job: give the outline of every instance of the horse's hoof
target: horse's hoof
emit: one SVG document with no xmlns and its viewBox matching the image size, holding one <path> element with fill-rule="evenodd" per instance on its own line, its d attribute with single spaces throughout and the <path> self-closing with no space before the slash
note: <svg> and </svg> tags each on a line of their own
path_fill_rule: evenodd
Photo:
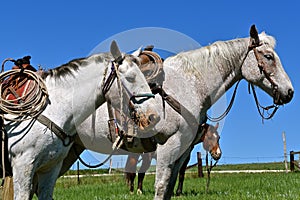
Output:
<svg viewBox="0 0 300 200">
<path fill-rule="evenodd" d="M 132 191 L 130 191 L 130 195 L 133 195 L 135 193 Z"/>
<path fill-rule="evenodd" d="M 142 190 L 138 189 L 137 188 L 137 193 L 138 195 L 142 195 L 143 194 Z"/>
</svg>

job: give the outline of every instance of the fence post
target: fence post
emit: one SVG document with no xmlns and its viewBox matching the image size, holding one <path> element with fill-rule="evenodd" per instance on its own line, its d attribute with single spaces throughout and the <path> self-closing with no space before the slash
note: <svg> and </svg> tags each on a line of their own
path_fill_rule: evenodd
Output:
<svg viewBox="0 0 300 200">
<path fill-rule="evenodd" d="M 284 147 L 284 155 L 285 165 L 286 173 L 288 173 L 288 168 L 287 159 L 286 144 L 286 135 L 284 131 L 283 130 L 282 135 Z"/>
<path fill-rule="evenodd" d="M 294 171 L 295 168 L 294 167 L 294 151 L 290 151 L 290 169 L 293 173 Z"/>
<path fill-rule="evenodd" d="M 79 168 L 79 161 L 77 161 L 77 181 L 79 186 L 80 182 L 80 178 L 79 173 L 80 175 Z"/>
<path fill-rule="evenodd" d="M 112 159 L 110 159 L 109 172 L 109 174 L 111 174 L 112 168 Z"/>
<path fill-rule="evenodd" d="M 203 173 L 202 162 L 201 153 L 199 152 L 197 152 L 198 167 L 198 177 L 200 178 L 204 177 Z"/>
</svg>

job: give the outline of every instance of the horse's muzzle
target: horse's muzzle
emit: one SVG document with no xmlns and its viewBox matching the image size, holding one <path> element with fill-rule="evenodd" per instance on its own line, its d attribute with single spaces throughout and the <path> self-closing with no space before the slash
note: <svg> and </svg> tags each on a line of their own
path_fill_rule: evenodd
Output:
<svg viewBox="0 0 300 200">
<path fill-rule="evenodd" d="M 218 160 L 221 158 L 222 154 L 221 150 L 219 148 L 219 150 L 215 152 L 211 152 L 211 155 L 213 159 L 217 161 Z"/>
<path fill-rule="evenodd" d="M 274 97 L 274 104 L 279 105 L 281 105 L 289 103 L 292 99 L 294 94 L 294 90 L 292 89 L 288 89 L 287 95 L 280 95 L 278 91 L 274 91 L 273 93 Z"/>
<path fill-rule="evenodd" d="M 142 113 L 136 112 L 134 115 L 133 119 L 138 127 L 142 130 L 146 130 L 145 129 L 154 127 L 159 121 L 160 120 L 160 116 L 155 112 L 149 111 L 150 112 Z"/>
</svg>

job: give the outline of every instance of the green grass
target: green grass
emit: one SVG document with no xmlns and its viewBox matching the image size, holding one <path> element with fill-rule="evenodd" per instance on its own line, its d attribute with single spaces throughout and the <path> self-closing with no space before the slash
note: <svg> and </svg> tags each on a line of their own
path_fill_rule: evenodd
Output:
<svg viewBox="0 0 300 200">
<path fill-rule="evenodd" d="M 187 173 L 184 188 L 183 196 L 175 198 L 180 200 L 207 199 L 222 200 L 226 199 L 251 200 L 259 200 L 257 199 L 265 200 L 300 199 L 299 187 L 300 182 L 300 173 L 274 173 L 252 174 L 247 174 L 243 173 L 239 174 L 212 174 L 208 193 L 206 194 L 206 178 L 198 178 L 196 173 Z M 115 176 L 93 177 L 85 177 L 80 179 L 80 184 L 78 185 L 76 179 L 68 178 L 60 178 L 57 182 L 54 195 L 54 199 L 65 200 L 98 200 L 103 199 L 107 200 L 112 199 L 120 200 L 125 199 L 131 200 L 140 199 L 153 199 L 154 191 L 154 175 L 147 175 L 144 184 L 144 195 L 139 196 L 136 194 L 131 195 L 122 175 L 113 175 Z"/>
<path fill-rule="evenodd" d="M 206 173 L 204 178 L 197 178 L 197 168 L 192 168 L 186 175 L 186 179 L 183 187 L 184 192 L 182 196 L 173 198 L 180 200 L 197 200 L 195 199 L 222 200 L 285 200 L 300 199 L 299 184 L 300 186 L 300 173 L 258 173 L 220 174 L 216 173 L 211 175 L 210 187 L 208 193 L 206 193 Z M 61 177 L 57 182 L 54 193 L 54 199 L 63 200 L 124 200 L 144 200 L 153 199 L 154 195 L 154 187 L 155 175 L 146 175 L 144 183 L 144 195 L 130 194 L 124 179 L 124 175 L 116 172 L 114 175 L 97 177 L 89 176 L 80 178 L 80 184 L 77 183 L 77 178 L 73 178 Z M 219 166 L 215 170 L 222 170 L 277 169 L 284 169 L 283 163 L 269 163 L 265 164 L 226 165 Z M 86 174 L 90 171 L 84 170 Z M 98 173 L 93 170 L 92 173 Z M 67 172 L 73 174 L 75 172 Z"/>
</svg>

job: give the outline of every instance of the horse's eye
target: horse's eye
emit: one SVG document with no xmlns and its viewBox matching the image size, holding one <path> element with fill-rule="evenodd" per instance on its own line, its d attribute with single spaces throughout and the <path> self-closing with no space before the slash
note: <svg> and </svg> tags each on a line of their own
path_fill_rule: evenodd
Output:
<svg viewBox="0 0 300 200">
<path fill-rule="evenodd" d="M 273 60 L 274 59 L 272 55 L 270 54 L 265 54 L 264 57 L 269 60 Z"/>
<path fill-rule="evenodd" d="M 134 57 L 133 57 L 132 61 L 137 65 L 140 66 L 141 65 L 140 60 Z"/>
<path fill-rule="evenodd" d="M 137 60 L 134 56 L 132 59 L 133 62 L 137 64 Z"/>
<path fill-rule="evenodd" d="M 129 74 L 125 77 L 128 82 L 133 83 L 134 82 L 136 78 L 136 74 L 135 73 L 131 73 Z"/>
</svg>

